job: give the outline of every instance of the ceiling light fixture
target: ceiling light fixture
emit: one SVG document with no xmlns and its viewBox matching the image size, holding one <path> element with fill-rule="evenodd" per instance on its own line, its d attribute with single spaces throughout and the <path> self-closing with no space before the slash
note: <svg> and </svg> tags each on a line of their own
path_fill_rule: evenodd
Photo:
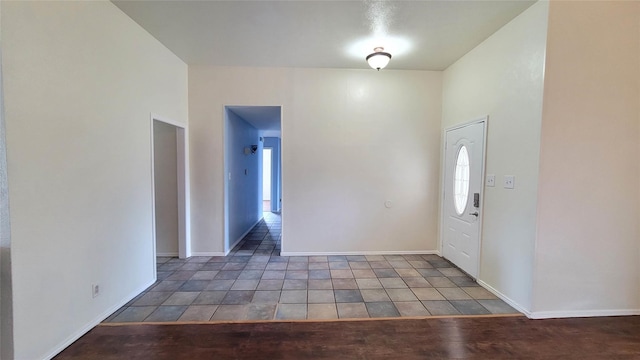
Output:
<svg viewBox="0 0 640 360">
<path fill-rule="evenodd" d="M 379 70 L 385 68 L 389 62 L 392 56 L 389 53 L 385 52 L 383 47 L 375 47 L 373 53 L 369 54 L 366 58 L 366 60 L 371 67 L 371 68 Z"/>
</svg>

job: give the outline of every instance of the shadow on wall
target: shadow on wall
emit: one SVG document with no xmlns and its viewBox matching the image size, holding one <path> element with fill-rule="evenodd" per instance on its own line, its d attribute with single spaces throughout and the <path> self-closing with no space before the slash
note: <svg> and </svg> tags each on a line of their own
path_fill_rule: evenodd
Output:
<svg viewBox="0 0 640 360">
<path fill-rule="evenodd" d="M 225 253 L 234 247 L 243 237 L 262 217 L 262 191 L 261 186 L 262 144 L 259 140 L 259 130 L 253 126 L 229 109 L 225 107 L 225 171 L 226 175 L 225 192 Z M 256 146 L 254 151 L 252 145 Z"/>
</svg>

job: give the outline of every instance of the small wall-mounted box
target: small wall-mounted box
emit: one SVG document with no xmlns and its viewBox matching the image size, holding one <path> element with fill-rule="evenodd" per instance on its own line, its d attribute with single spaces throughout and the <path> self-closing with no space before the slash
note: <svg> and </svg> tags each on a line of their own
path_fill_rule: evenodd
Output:
<svg viewBox="0 0 640 360">
<path fill-rule="evenodd" d="M 504 188 L 507 189 L 514 189 L 515 185 L 515 176 L 511 175 L 505 175 L 504 178 Z"/>
</svg>

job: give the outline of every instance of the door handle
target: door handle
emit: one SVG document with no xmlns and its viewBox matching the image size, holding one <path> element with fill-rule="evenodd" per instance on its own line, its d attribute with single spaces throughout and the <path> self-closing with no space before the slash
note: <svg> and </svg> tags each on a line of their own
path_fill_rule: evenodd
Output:
<svg viewBox="0 0 640 360">
<path fill-rule="evenodd" d="M 476 211 L 477 212 L 469 213 L 469 215 L 472 215 L 478 217 L 479 215 L 480 214 Z"/>
</svg>

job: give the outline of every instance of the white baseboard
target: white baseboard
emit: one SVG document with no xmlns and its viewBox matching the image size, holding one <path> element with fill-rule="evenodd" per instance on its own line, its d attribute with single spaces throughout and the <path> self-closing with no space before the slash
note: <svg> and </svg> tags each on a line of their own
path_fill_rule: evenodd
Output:
<svg viewBox="0 0 640 360">
<path fill-rule="evenodd" d="M 103 312 L 67 338 L 48 354 L 41 357 L 43 359 L 50 360 L 69 346 L 112 314 L 137 296 L 143 291 L 155 283 L 157 279 L 155 278 L 151 281 L 128 295 L 122 300 Z"/>
<path fill-rule="evenodd" d="M 532 319 L 566 318 L 583 317 L 592 317 L 615 316 L 625 316 L 640 315 L 640 309 L 612 309 L 608 310 L 588 310 L 554 311 L 545 311 L 533 312 L 526 316 Z"/>
<path fill-rule="evenodd" d="M 582 317 L 593 317 L 616 316 L 627 316 L 640 315 L 640 309 L 620 309 L 598 310 L 581 310 L 559 311 L 540 311 L 532 312 L 524 308 L 519 304 L 500 292 L 481 280 L 477 280 L 478 284 L 486 289 L 526 316 L 531 319 L 569 318 Z"/>
<path fill-rule="evenodd" d="M 159 257 L 177 257 L 179 256 L 178 252 L 167 252 L 165 253 L 156 253 L 156 256 Z"/>
<path fill-rule="evenodd" d="M 233 248 L 261 221 L 263 220 L 263 217 L 260 217 L 259 219 L 240 236 L 236 239 L 234 243 L 227 249 L 225 250 L 225 254 L 222 256 L 224 256 L 228 255 Z"/>
<path fill-rule="evenodd" d="M 478 279 L 477 283 L 487 290 L 492 293 L 512 307 L 526 316 L 531 318 L 531 314 L 529 310 L 526 309 L 522 306 L 507 296 L 502 293 L 483 281 Z"/>
<path fill-rule="evenodd" d="M 225 252 L 192 252 L 191 256 L 226 256 Z"/>
<path fill-rule="evenodd" d="M 246 232 L 243 236 L 238 239 L 225 251 L 223 256 L 224 256 L 228 255 L 231 251 L 242 239 L 246 234 Z"/>
<path fill-rule="evenodd" d="M 191 256 L 227 256 L 232 249 L 254 228 L 263 218 L 262 217 L 257 221 L 243 234 L 230 246 L 228 250 L 220 252 L 198 252 L 192 251 Z"/>
<path fill-rule="evenodd" d="M 435 250 L 420 250 L 416 251 L 359 251 L 337 252 L 281 252 L 281 256 L 322 256 L 345 255 L 349 256 L 366 255 L 424 255 L 431 254 L 440 255 L 439 251 Z"/>
</svg>

